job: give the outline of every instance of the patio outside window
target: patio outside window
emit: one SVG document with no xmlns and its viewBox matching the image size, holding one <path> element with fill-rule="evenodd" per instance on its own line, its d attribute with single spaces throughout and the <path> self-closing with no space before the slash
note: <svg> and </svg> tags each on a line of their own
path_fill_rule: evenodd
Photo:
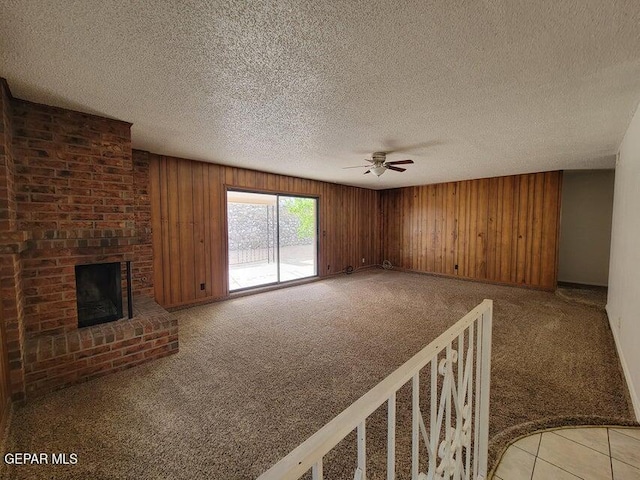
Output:
<svg viewBox="0 0 640 480">
<path fill-rule="evenodd" d="M 227 195 L 227 214 L 229 265 L 229 290 L 233 291 L 317 276 L 317 198 L 268 194 L 228 190 Z"/>
</svg>

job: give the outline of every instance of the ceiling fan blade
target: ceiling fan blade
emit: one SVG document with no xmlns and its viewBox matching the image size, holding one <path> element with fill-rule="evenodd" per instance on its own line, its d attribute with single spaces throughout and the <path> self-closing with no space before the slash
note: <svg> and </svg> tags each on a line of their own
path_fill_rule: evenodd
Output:
<svg viewBox="0 0 640 480">
<path fill-rule="evenodd" d="M 403 172 L 407 170 L 404 168 L 397 167 L 389 165 L 387 165 L 386 168 L 390 170 L 398 171 L 399 172 Z"/>
<path fill-rule="evenodd" d="M 413 160 L 407 159 L 409 160 L 393 161 L 387 162 L 384 164 L 388 165 L 392 165 L 409 164 L 413 164 L 414 162 Z"/>
<path fill-rule="evenodd" d="M 368 170 L 363 173 L 366 174 L 367 174 L 371 172 L 371 170 Z"/>
<path fill-rule="evenodd" d="M 360 165 L 358 166 L 353 166 L 345 167 L 341 167 L 344 169 L 361 168 L 365 167 L 369 167 L 369 165 Z"/>
</svg>

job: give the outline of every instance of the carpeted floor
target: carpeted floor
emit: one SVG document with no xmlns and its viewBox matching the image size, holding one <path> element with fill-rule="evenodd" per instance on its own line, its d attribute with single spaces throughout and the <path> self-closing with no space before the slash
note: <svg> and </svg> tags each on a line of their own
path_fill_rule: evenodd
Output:
<svg viewBox="0 0 640 480">
<path fill-rule="evenodd" d="M 383 270 L 368 271 L 175 312 L 180 320 L 180 352 L 172 357 L 48 395 L 15 410 L 6 451 L 78 453 L 76 466 L 4 466 L 3 479 L 69 478 L 86 479 L 254 479 L 423 347 L 484 298 L 494 299 L 494 316 L 490 428 L 492 463 L 507 442 L 527 432 L 560 424 L 631 424 L 632 416 L 613 340 L 604 310 L 550 293 Z M 383 478 L 386 436 L 384 412 L 376 412 L 368 425 L 369 478 Z M 327 459 L 325 478 L 347 478 L 355 442 L 343 445 Z M 398 402 L 398 458 L 408 451 L 409 405 L 406 387 Z M 407 463 L 399 459 L 398 478 L 408 478 Z"/>
</svg>

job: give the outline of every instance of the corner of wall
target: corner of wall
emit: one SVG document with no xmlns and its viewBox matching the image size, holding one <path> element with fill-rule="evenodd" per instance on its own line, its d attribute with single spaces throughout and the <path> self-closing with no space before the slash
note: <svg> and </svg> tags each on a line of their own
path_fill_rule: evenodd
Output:
<svg viewBox="0 0 640 480">
<path fill-rule="evenodd" d="M 134 185 L 134 219 L 139 242 L 134 247 L 136 261 L 133 266 L 133 293 L 154 298 L 153 273 L 152 230 L 151 222 L 152 210 L 150 195 L 150 155 L 148 151 L 132 150 L 132 156 L 134 173 L 133 177 Z"/>
<path fill-rule="evenodd" d="M 620 363 L 628 390 L 630 396 L 631 404 L 636 420 L 640 422 L 640 397 L 638 394 L 632 381 L 630 370 L 622 349 L 621 348 L 617 325 L 615 323 L 615 316 L 611 311 L 608 303 L 605 308 L 614 340 Z"/>
<path fill-rule="evenodd" d="M 637 214 L 637 206 L 640 201 L 640 191 L 637 187 L 640 177 L 640 108 L 637 108 L 620 145 L 616 167 L 614 193 L 607 311 L 620 360 L 631 397 L 636 418 L 640 422 L 640 351 L 637 346 L 640 341 L 640 296 L 638 296 L 638 286 L 640 282 L 640 248 L 637 243 L 640 233 L 640 218 Z"/>
<path fill-rule="evenodd" d="M 17 209 L 14 182 L 15 171 L 13 141 L 13 98 L 5 80 L 0 77 L 0 240 L 0 288 L 2 295 L 2 319 L 4 323 L 5 345 L 0 346 L 6 353 L 10 396 L 15 401 L 24 400 L 25 393 L 24 372 L 24 305 L 22 291 L 22 262 L 20 254 L 25 246 L 27 238 L 20 232 L 16 230 Z"/>
</svg>

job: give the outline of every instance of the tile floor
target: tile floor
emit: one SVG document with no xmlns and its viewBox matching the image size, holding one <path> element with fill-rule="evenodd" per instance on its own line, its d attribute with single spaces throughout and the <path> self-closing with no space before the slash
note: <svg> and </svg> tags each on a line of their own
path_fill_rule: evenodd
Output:
<svg viewBox="0 0 640 480">
<path fill-rule="evenodd" d="M 640 480 L 640 428 L 581 427 L 552 430 L 534 434 L 523 438 L 508 447 L 498 465 L 493 480 Z"/>
</svg>

